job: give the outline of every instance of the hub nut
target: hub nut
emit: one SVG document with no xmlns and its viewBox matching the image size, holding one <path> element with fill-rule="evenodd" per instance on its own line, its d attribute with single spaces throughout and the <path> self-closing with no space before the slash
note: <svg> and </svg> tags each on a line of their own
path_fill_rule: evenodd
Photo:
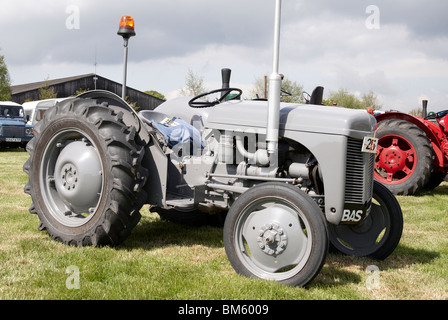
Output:
<svg viewBox="0 0 448 320">
<path fill-rule="evenodd" d="M 66 190 L 70 190 L 76 188 L 76 187 L 78 180 L 76 167 L 72 164 L 67 164 L 62 167 L 61 173 L 61 177 L 63 182 L 63 185 Z"/>
<path fill-rule="evenodd" d="M 279 226 L 275 224 L 271 223 L 260 228 L 259 233 L 259 237 L 257 237 L 257 241 L 260 248 L 264 252 L 269 255 L 277 255 L 284 251 L 287 245 L 287 237 L 283 229 Z"/>
</svg>

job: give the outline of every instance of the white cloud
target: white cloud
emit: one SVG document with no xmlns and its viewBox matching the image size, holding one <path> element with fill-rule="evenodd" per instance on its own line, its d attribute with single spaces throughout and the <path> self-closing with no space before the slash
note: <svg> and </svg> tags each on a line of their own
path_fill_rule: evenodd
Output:
<svg viewBox="0 0 448 320">
<path fill-rule="evenodd" d="M 128 85 L 141 90 L 157 90 L 169 97 L 184 85 L 185 75 L 189 68 L 203 77 L 207 86 L 220 86 L 220 68 L 228 67 L 232 68 L 232 84 L 250 88 L 255 78 L 270 72 L 272 55 L 273 1 L 260 1 L 256 0 L 216 2 L 201 0 L 165 1 L 161 0 L 128 2 L 99 0 L 95 1 L 80 0 L 62 1 L 40 0 L 3 0 L 0 15 L 0 28 L 12 32 L 1 38 L 0 46 L 9 68 L 13 84 L 41 81 L 47 77 L 56 78 L 93 72 L 95 55 L 98 63 L 97 71 L 101 75 L 121 82 L 123 50 L 122 42 L 116 34 L 120 15 L 130 14 L 135 17 L 137 37 L 131 39 L 129 49 Z M 394 1 L 376 0 L 375 5 L 380 9 L 380 30 L 369 30 L 366 26 L 366 9 L 370 1 L 329 0 L 313 1 L 283 1 L 281 53 L 280 69 L 289 79 L 302 84 L 308 92 L 318 85 L 323 85 L 327 92 L 344 87 L 353 92 L 367 92 L 372 90 L 378 94 L 383 105 L 406 111 L 415 108 L 422 95 L 427 96 L 431 106 L 443 106 L 447 98 L 448 57 L 447 20 L 445 16 L 448 4 L 441 1 L 398 0 Z M 71 30 L 66 28 L 67 5 L 80 6 L 80 29 Z"/>
</svg>

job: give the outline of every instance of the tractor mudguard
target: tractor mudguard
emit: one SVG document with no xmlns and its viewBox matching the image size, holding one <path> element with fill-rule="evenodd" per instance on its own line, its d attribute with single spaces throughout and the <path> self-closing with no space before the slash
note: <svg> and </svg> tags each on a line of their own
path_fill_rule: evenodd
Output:
<svg viewBox="0 0 448 320">
<path fill-rule="evenodd" d="M 116 112 L 123 111 L 123 121 L 126 125 L 130 126 L 130 125 L 134 126 L 141 139 L 148 143 L 150 142 L 150 137 L 142 122 L 138 116 L 137 113 L 127 102 L 117 95 L 111 92 L 103 90 L 93 90 L 82 93 L 76 97 L 78 98 L 89 99 L 95 99 L 101 102 L 107 102 L 109 105 L 109 107 L 115 109 Z"/>
<path fill-rule="evenodd" d="M 147 169 L 149 178 L 145 183 L 144 188 L 148 196 L 145 202 L 158 206 L 165 207 L 167 172 L 168 161 L 166 156 L 156 141 L 151 135 L 137 113 L 127 102 L 117 95 L 111 92 L 102 90 L 92 90 L 81 94 L 76 97 L 86 99 L 96 99 L 99 103 L 108 102 L 107 106 L 117 112 L 123 112 L 123 121 L 126 125 L 135 127 L 137 133 L 146 146 L 145 156 L 142 162 L 143 167 Z"/>
</svg>

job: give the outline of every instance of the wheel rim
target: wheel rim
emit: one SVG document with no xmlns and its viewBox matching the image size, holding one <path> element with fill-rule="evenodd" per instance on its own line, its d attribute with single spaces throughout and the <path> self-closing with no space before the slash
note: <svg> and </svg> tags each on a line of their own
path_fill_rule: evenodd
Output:
<svg viewBox="0 0 448 320">
<path fill-rule="evenodd" d="M 410 178 L 415 171 L 417 160 L 416 151 L 411 143 L 406 139 L 401 136 L 393 135 L 386 135 L 379 140 L 375 166 L 375 178 L 379 181 L 386 184 L 399 184 Z"/>
<path fill-rule="evenodd" d="M 287 279 L 293 276 L 304 267 L 311 254 L 312 240 L 309 223 L 299 209 L 287 200 L 275 198 L 262 198 L 254 201 L 242 211 L 236 225 L 235 247 L 242 263 L 253 274 L 260 278 L 279 281 Z"/>
<path fill-rule="evenodd" d="M 95 145 L 87 134 L 77 129 L 67 129 L 55 134 L 43 151 L 40 172 L 40 183 L 43 199 L 51 216 L 64 226 L 71 227 L 79 227 L 91 220 L 98 207 L 101 198 L 103 186 L 103 169 L 99 152 Z"/>
<path fill-rule="evenodd" d="M 389 235 L 391 226 L 390 215 L 386 204 L 381 201 L 374 198 L 369 216 L 360 223 L 355 225 L 329 225 L 329 231 L 332 244 L 340 251 L 348 255 L 361 256 L 366 256 L 372 254 L 380 248 L 384 243 Z"/>
</svg>

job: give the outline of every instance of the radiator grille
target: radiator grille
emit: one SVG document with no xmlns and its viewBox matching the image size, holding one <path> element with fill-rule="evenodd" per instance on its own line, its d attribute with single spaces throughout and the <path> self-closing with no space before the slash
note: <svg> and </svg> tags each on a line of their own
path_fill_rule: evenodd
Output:
<svg viewBox="0 0 448 320">
<path fill-rule="evenodd" d="M 24 127 L 12 126 L 3 126 L 2 129 L 2 134 L 3 136 L 14 137 L 20 137 L 24 136 Z"/>
<path fill-rule="evenodd" d="M 345 198 L 345 202 L 348 203 L 363 204 L 371 200 L 373 184 L 373 175 L 375 155 L 361 152 L 362 140 L 359 140 L 348 138 L 347 150 L 346 171 Z"/>
</svg>

